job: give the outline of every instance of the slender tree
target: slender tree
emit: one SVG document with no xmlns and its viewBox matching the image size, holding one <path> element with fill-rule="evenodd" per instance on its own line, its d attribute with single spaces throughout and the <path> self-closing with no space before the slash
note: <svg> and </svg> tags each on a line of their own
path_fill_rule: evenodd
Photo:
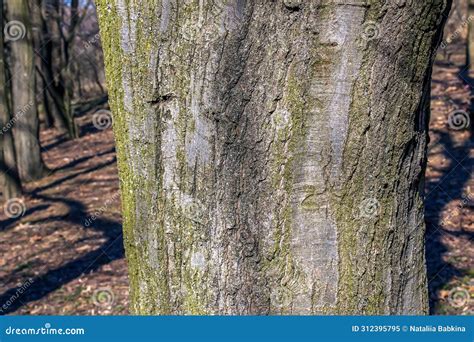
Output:
<svg viewBox="0 0 474 342">
<path fill-rule="evenodd" d="M 42 76 L 45 81 L 48 85 L 48 91 L 50 99 L 50 106 L 54 110 L 56 126 L 61 130 L 65 127 L 70 138 L 77 138 L 79 133 L 74 118 L 74 110 L 72 104 L 74 96 L 73 52 L 74 42 L 82 21 L 85 17 L 91 1 L 87 2 L 82 11 L 80 11 L 79 0 L 72 0 L 66 14 L 65 4 L 57 0 L 46 0 L 45 3 L 46 22 L 47 22 L 46 28 L 49 39 L 48 43 L 49 47 L 45 50 L 46 58 L 45 72 Z M 64 20 L 67 16 L 69 19 L 67 23 Z"/>
<path fill-rule="evenodd" d="M 21 184 L 19 179 L 16 165 L 15 154 L 12 135 L 11 126 L 13 124 L 8 103 L 7 86 L 5 74 L 4 51 L 4 44 L 3 29 L 0 29 L 0 185 L 4 201 L 18 196 L 21 194 Z M 3 0 L 0 0 L 0 28 L 4 28 L 3 15 Z"/>
<path fill-rule="evenodd" d="M 34 54 L 29 18 L 28 4 L 26 0 L 7 0 L 8 16 L 10 25 L 8 26 L 8 30 L 10 37 L 8 41 L 11 53 L 10 58 L 11 62 L 10 67 L 12 76 L 11 81 L 13 114 L 15 123 L 13 129 L 14 140 L 19 174 L 21 179 L 26 181 L 38 179 L 43 176 L 46 169 L 42 160 L 39 139 L 39 130 L 35 91 L 35 77 Z"/>
<path fill-rule="evenodd" d="M 474 79 L 474 0 L 469 0 L 468 15 L 468 20 L 469 24 L 468 29 L 468 39 L 467 43 L 468 55 L 468 62 L 470 67 L 471 77 L 473 77 Z"/>
<path fill-rule="evenodd" d="M 423 182 L 426 154 L 431 66 L 450 4 L 440 0 L 406 1 L 380 1 L 274 0 L 252 1 L 98 0 L 98 12 L 118 154 L 124 218 L 124 236 L 130 275 L 132 312 L 146 314 L 426 314 L 428 306 L 424 251 Z"/>
<path fill-rule="evenodd" d="M 65 99 L 64 97 L 65 89 L 61 79 L 60 72 L 64 65 L 62 57 L 62 46 L 60 30 L 61 18 L 59 11 L 59 0 L 45 0 L 42 2 L 43 28 L 43 40 L 41 53 L 42 55 L 42 68 L 38 71 L 45 85 L 46 94 L 45 94 L 48 111 L 53 119 L 54 126 L 61 132 L 66 134 L 71 137 L 71 133 L 68 128 L 74 126 L 69 124 L 69 118 Z"/>
<path fill-rule="evenodd" d="M 68 126 L 68 131 L 71 138 L 77 138 L 78 134 L 77 127 L 74 120 L 74 113 L 72 105 L 73 93 L 72 63 L 71 59 L 72 47 L 74 40 L 78 22 L 78 8 L 79 4 L 78 0 L 71 0 L 69 27 L 66 30 L 62 29 L 59 21 L 64 17 L 64 13 L 57 17 L 59 29 L 61 36 L 62 49 L 61 52 L 62 63 L 59 75 L 61 80 L 62 90 L 62 96 L 64 100 L 64 108 L 66 115 Z M 64 4 L 59 4 L 61 12 L 64 10 Z"/>
<path fill-rule="evenodd" d="M 33 47 L 34 49 L 34 54 L 35 68 L 42 69 L 43 62 L 41 54 L 42 42 L 42 29 L 41 0 L 28 0 L 28 8 L 31 26 Z M 45 90 L 43 80 L 39 74 L 35 76 L 36 90 L 37 95 L 36 99 L 37 108 L 39 119 L 43 121 L 46 127 L 50 127 L 52 124 L 51 115 L 49 115 L 48 108 L 45 102 Z"/>
</svg>

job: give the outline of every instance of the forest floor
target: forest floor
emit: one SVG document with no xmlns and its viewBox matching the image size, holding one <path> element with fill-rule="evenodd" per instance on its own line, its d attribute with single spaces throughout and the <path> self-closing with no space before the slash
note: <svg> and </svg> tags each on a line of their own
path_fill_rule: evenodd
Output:
<svg viewBox="0 0 474 342">
<path fill-rule="evenodd" d="M 18 204 L 22 215 L 16 218 L 7 217 L 4 209 L 0 213 L 0 314 L 84 315 L 128 313 L 128 279 L 122 243 L 120 202 L 113 135 L 110 127 L 99 129 L 92 123 L 96 108 L 77 119 L 82 136 L 74 141 L 67 141 L 52 129 L 42 130 L 41 137 L 44 161 L 51 171 L 46 178 L 25 185 L 26 195 Z M 456 110 L 472 111 L 472 99 L 474 95 L 474 81 L 464 76 L 462 58 L 445 55 L 446 59 L 437 61 L 433 74 L 429 158 L 426 179 L 427 258 L 431 308 L 432 314 L 474 314 L 474 242 L 474 216 L 473 191 L 474 146 L 471 129 L 458 129 L 449 119 Z"/>
<path fill-rule="evenodd" d="M 426 242 L 426 251 L 431 310 L 435 314 L 474 314 L 474 179 L 473 175 L 474 165 L 473 115 L 474 111 L 474 71 L 468 76 L 468 69 L 465 65 L 465 56 L 462 45 L 449 45 L 445 52 L 439 54 L 433 71 L 430 130 L 430 141 L 428 153 L 428 165 L 426 173 L 425 202 L 425 216 L 427 225 Z"/>
<path fill-rule="evenodd" d="M 122 242 L 120 201 L 113 134 L 111 128 L 92 124 L 95 110 L 82 116 L 77 121 L 81 130 L 81 137 L 73 141 L 67 141 L 53 129 L 42 130 L 41 138 L 44 161 L 51 171 L 47 177 L 26 186 L 26 195 L 19 207 L 25 213 L 16 219 L 5 217 L 6 209 L 0 215 L 0 304 L 11 302 L 3 313 L 25 314 L 64 315 L 126 314 L 128 310 L 128 282 Z M 99 114 L 105 115 L 103 123 L 107 122 L 107 114 Z M 18 291 L 24 292 L 17 298 Z"/>
</svg>

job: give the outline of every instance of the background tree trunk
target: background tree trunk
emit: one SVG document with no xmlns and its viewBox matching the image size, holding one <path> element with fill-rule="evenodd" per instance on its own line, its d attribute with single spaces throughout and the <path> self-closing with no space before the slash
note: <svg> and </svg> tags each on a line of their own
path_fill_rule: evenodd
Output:
<svg viewBox="0 0 474 342">
<path fill-rule="evenodd" d="M 424 252 L 424 230 L 422 193 L 427 133 L 431 64 L 449 6 L 445 1 L 367 1 L 281 1 L 126 1 L 98 0 L 98 11 L 119 161 L 124 219 L 124 232 L 131 286 L 131 310 L 141 314 L 426 314 L 428 304 Z"/>
<path fill-rule="evenodd" d="M 15 123 L 13 130 L 15 147 L 19 173 L 21 179 L 26 181 L 38 179 L 44 174 L 45 168 L 41 157 L 41 153 L 38 135 L 38 119 L 35 92 L 35 77 L 34 54 L 31 33 L 27 0 L 6 0 L 7 5 L 9 21 L 19 21 L 24 26 L 16 25 L 23 31 L 24 37 L 17 39 L 10 39 L 9 42 L 11 54 L 11 69 L 12 77 L 11 81 L 13 112 Z"/>
<path fill-rule="evenodd" d="M 46 103 L 50 113 L 53 118 L 54 126 L 61 132 L 69 134 L 67 116 L 64 95 L 64 88 L 61 82 L 60 76 L 60 72 L 64 66 L 61 53 L 62 47 L 59 20 L 59 0 L 44 0 L 42 10 L 45 17 L 43 20 L 43 44 L 42 54 L 43 66 L 40 73 L 42 77 L 43 81 L 46 85 Z"/>
<path fill-rule="evenodd" d="M 12 132 L 11 127 L 12 123 L 11 119 L 10 110 L 8 103 L 7 86 L 5 74 L 4 42 L 3 31 L 4 24 L 3 17 L 3 0 L 0 0 L 0 185 L 4 201 L 18 196 L 21 194 L 21 186 L 16 166 L 15 154 L 12 136 Z"/>
<path fill-rule="evenodd" d="M 28 0 L 28 4 L 29 16 L 31 25 L 32 39 L 34 51 L 34 56 L 35 68 L 41 70 L 43 65 L 41 52 L 42 46 L 42 25 L 43 27 L 41 11 L 41 0 Z M 45 102 L 44 89 L 44 83 L 39 73 L 36 73 L 35 78 L 35 93 L 39 95 L 36 98 L 37 109 L 39 120 L 44 123 L 46 127 L 51 127 L 50 115 L 47 110 L 49 110 Z"/>
<path fill-rule="evenodd" d="M 62 97 L 64 101 L 65 116 L 67 120 L 68 133 L 71 138 L 78 138 L 78 131 L 74 119 L 74 110 L 72 105 L 73 93 L 73 81 L 71 69 L 71 60 L 72 46 L 74 38 L 74 33 L 77 22 L 77 18 L 78 0 L 72 0 L 71 3 L 69 27 L 66 30 L 66 34 L 60 26 L 59 31 L 61 33 L 62 45 L 61 57 L 63 62 L 63 66 L 60 71 L 59 74 L 61 81 L 60 83 L 62 87 Z M 61 18 L 64 18 L 64 4 L 60 4 L 60 12 Z"/>
<path fill-rule="evenodd" d="M 468 62 L 470 67 L 471 77 L 474 77 L 474 0 L 469 0 L 468 21 L 469 21 L 468 34 L 467 44 L 468 46 Z"/>
</svg>

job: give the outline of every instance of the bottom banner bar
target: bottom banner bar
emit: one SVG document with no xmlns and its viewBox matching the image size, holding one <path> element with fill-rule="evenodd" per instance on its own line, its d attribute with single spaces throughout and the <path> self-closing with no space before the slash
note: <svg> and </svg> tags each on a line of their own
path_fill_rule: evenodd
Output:
<svg viewBox="0 0 474 342">
<path fill-rule="evenodd" d="M 154 317 L 122 316 L 87 316 L 2 316 L 0 320 L 0 341 L 68 340 L 81 341 L 229 341 L 332 341 L 431 341 L 439 341 L 474 342 L 474 316 L 338 316 L 270 317 L 242 316 L 238 317 L 222 316 L 158 316 Z"/>
</svg>

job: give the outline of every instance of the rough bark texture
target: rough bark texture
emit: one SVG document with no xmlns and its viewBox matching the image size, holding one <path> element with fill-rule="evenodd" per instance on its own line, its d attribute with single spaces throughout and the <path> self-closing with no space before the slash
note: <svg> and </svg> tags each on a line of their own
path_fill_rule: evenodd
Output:
<svg viewBox="0 0 474 342">
<path fill-rule="evenodd" d="M 31 27 L 34 58 L 35 69 L 42 69 L 42 57 L 40 51 L 42 47 L 42 25 L 41 4 L 41 0 L 28 0 L 28 10 Z M 35 79 L 35 93 L 39 95 L 36 98 L 37 111 L 39 119 L 47 125 L 47 127 L 50 127 L 49 115 L 45 111 L 44 97 L 43 95 L 44 85 L 40 75 L 36 72 Z"/>
<path fill-rule="evenodd" d="M 166 0 L 145 1 L 99 0 L 98 9 L 119 160 L 124 218 L 124 234 L 130 275 L 132 312 L 145 314 L 417 314 L 427 312 L 422 192 L 429 104 L 430 67 L 443 24 L 442 12 L 449 9 L 445 1 L 275 0 L 184 1 Z"/>
<path fill-rule="evenodd" d="M 20 178 L 27 181 L 40 178 L 44 173 L 45 168 L 41 157 L 40 146 L 38 136 L 38 119 L 35 95 L 35 79 L 34 54 L 29 20 L 28 5 L 26 0 L 7 0 L 8 16 L 9 21 L 19 21 L 23 24 L 26 31 L 23 38 L 9 41 L 11 56 L 11 63 L 10 67 L 12 76 L 11 81 L 13 112 L 15 123 L 13 130 L 15 147 Z"/>
<path fill-rule="evenodd" d="M 474 0 L 469 0 L 468 11 L 468 20 L 469 24 L 468 29 L 468 37 L 467 41 L 468 57 L 468 62 L 470 65 L 470 72 L 474 74 Z"/>
<path fill-rule="evenodd" d="M 65 111 L 64 98 L 61 93 L 63 89 L 59 77 L 54 76 L 62 68 L 61 49 L 61 37 L 57 18 L 59 15 L 58 11 L 59 5 L 57 0 L 44 0 L 42 3 L 42 12 L 44 16 L 42 22 L 42 47 L 41 51 L 42 57 L 42 66 L 40 70 L 40 75 L 45 85 L 45 104 L 48 111 L 51 115 L 55 128 L 61 132 L 68 133 L 67 126 L 68 128 Z"/>
<path fill-rule="evenodd" d="M 11 125 L 11 120 L 10 109 L 8 105 L 8 101 L 7 86 L 5 74 L 4 42 L 3 31 L 4 24 L 3 17 L 3 0 L 0 0 L 0 187 L 4 201 L 18 196 L 21 194 L 21 187 L 16 166 L 15 154 L 12 136 Z"/>
<path fill-rule="evenodd" d="M 61 49 L 62 67 L 59 73 L 60 79 L 60 83 L 62 87 L 62 96 L 64 100 L 65 117 L 67 121 L 69 136 L 72 138 L 77 138 L 79 133 L 77 126 L 74 119 L 74 110 L 72 106 L 74 87 L 74 82 L 71 67 L 72 67 L 72 63 L 71 59 L 73 51 L 72 49 L 75 35 L 79 21 L 78 12 L 79 0 L 71 0 L 69 24 L 66 31 L 61 28 L 61 22 L 58 21 L 58 25 L 61 36 L 62 50 Z M 59 6 L 61 15 L 58 20 L 61 20 L 64 16 L 64 5 L 59 2 Z"/>
</svg>

